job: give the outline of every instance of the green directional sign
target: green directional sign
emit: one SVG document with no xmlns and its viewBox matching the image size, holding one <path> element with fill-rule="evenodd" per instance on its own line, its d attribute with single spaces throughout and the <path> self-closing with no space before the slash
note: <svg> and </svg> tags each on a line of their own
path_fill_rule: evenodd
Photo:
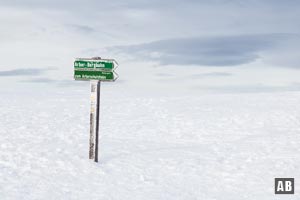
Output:
<svg viewBox="0 0 300 200">
<path fill-rule="evenodd" d="M 74 68 L 81 68 L 98 69 L 109 70 L 113 70 L 114 66 L 114 63 L 112 61 L 100 60 L 76 60 L 74 63 Z"/>
<path fill-rule="evenodd" d="M 114 62 L 111 60 L 104 60 L 96 59 L 98 60 L 86 59 L 87 60 L 81 59 L 79 59 L 74 61 L 74 79 L 77 80 L 91 80 L 110 81 L 114 81 L 116 77 L 115 78 L 114 67 Z"/>
<path fill-rule="evenodd" d="M 74 77 L 77 80 L 94 80 L 109 81 L 113 81 L 114 79 L 114 74 L 113 72 L 99 71 L 87 71 L 75 70 Z"/>
</svg>

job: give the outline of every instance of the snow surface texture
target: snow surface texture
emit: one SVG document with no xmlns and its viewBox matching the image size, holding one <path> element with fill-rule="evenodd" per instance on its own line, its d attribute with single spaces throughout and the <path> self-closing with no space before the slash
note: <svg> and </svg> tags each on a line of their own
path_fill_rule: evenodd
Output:
<svg viewBox="0 0 300 200">
<path fill-rule="evenodd" d="M 196 199 L 228 199 L 232 200 L 249 199 L 300 199 L 300 125 L 300 92 L 245 94 L 201 94 L 183 97 L 138 97 L 122 95 L 112 92 L 104 92 L 101 97 L 100 152 L 100 162 L 97 164 L 88 159 L 89 125 L 89 87 L 86 92 L 76 91 L 14 95 L 7 93 L 2 95 L 0 101 L 0 196 L 0 200 L 21 199 L 107 199 L 168 199 L 172 200 L 181 199 L 191 200 Z M 274 195 L 274 181 L 274 177 L 295 177 L 295 195 Z"/>
</svg>

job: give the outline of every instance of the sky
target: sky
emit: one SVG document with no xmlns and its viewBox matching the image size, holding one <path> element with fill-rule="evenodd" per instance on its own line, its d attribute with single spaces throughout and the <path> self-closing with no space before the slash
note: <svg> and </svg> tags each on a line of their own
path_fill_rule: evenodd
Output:
<svg viewBox="0 0 300 200">
<path fill-rule="evenodd" d="M 43 87 L 51 85 L 55 87 L 86 87 L 88 83 L 73 81 L 73 62 L 76 57 L 99 57 L 116 59 L 120 65 L 116 70 L 120 78 L 114 83 L 105 84 L 110 88 L 122 88 L 131 91 L 153 93 L 174 93 L 179 94 L 183 92 L 199 94 L 206 91 L 219 92 L 255 92 L 296 91 L 300 90 L 300 11 L 300 0 L 191 0 L 181 1 L 177 0 L 153 1 L 142 0 L 112 1 L 91 0 L 87 1 L 75 0 L 0 0 L 0 51 L 1 55 L 0 70 L 0 81 L 1 87 L 10 90 L 21 86 L 30 88 Z"/>
</svg>

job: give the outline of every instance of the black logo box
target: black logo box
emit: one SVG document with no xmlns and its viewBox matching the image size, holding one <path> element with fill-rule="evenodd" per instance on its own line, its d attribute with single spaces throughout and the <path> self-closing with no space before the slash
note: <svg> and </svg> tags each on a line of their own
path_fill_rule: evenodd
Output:
<svg viewBox="0 0 300 200">
<path fill-rule="evenodd" d="M 275 194 L 294 194 L 295 190 L 295 183 L 294 178 L 275 178 Z M 287 186 L 288 183 L 291 183 L 291 190 L 287 190 L 286 192 Z M 279 186 L 283 186 L 281 188 L 283 187 L 283 191 L 279 190 L 281 191 L 278 190 L 279 184 L 282 184 Z"/>
</svg>

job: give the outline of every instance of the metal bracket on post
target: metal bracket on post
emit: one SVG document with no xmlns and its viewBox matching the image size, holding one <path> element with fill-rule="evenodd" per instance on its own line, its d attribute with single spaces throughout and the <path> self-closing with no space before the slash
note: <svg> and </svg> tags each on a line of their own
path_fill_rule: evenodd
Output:
<svg viewBox="0 0 300 200">
<path fill-rule="evenodd" d="M 93 57 L 90 59 L 95 60 L 101 60 L 101 57 Z"/>
</svg>

